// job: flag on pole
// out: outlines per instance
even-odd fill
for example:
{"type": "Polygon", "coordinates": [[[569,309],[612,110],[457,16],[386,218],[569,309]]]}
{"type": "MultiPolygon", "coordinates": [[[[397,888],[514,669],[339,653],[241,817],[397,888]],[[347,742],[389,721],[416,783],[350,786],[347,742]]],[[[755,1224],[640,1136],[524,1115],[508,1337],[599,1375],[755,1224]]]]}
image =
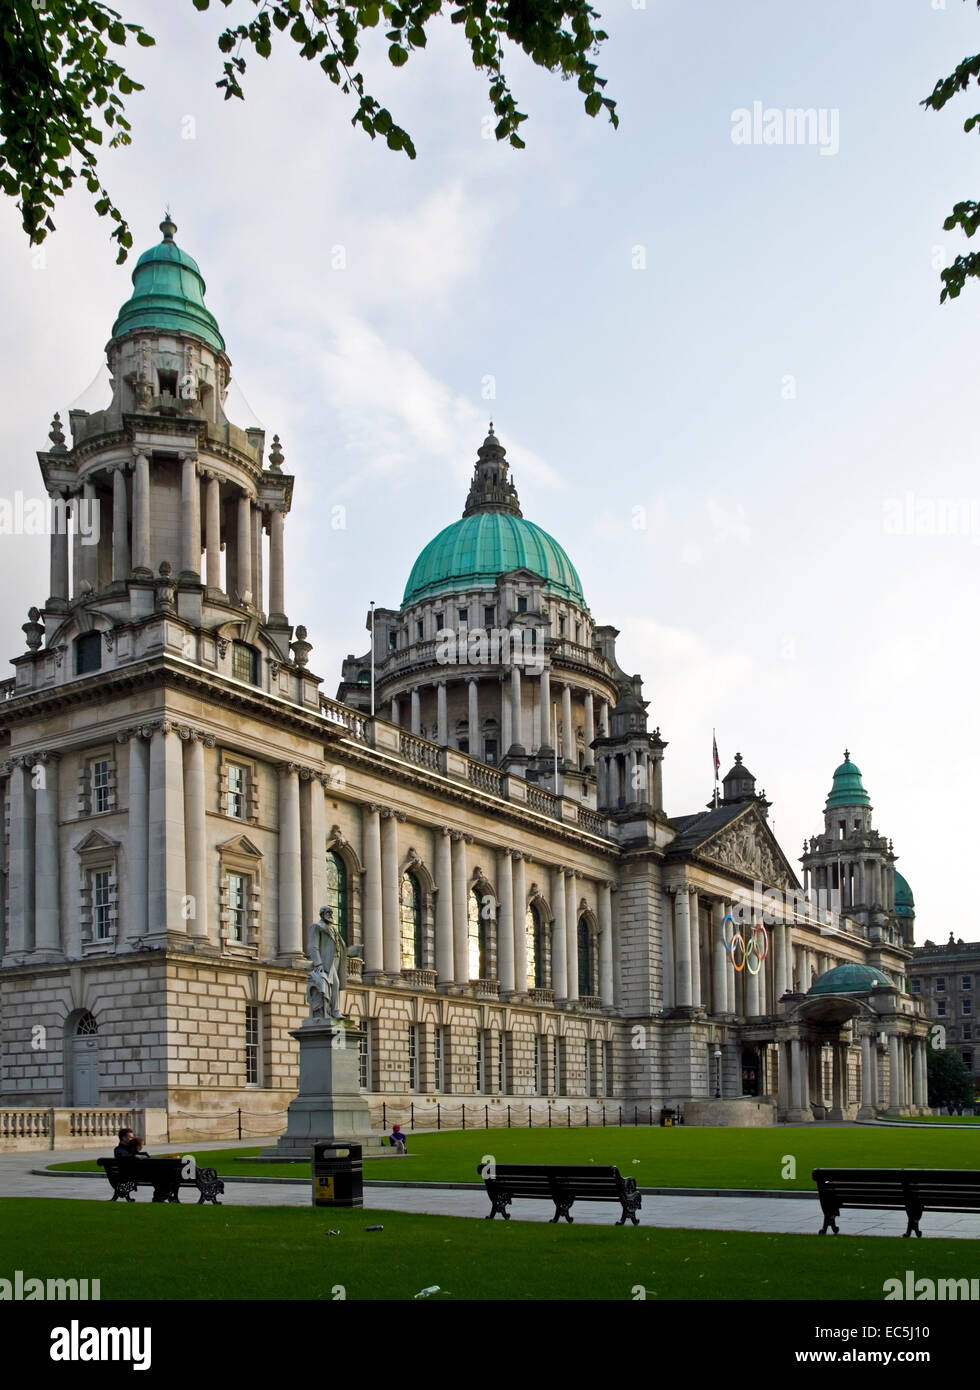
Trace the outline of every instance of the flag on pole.
{"type": "Polygon", "coordinates": [[[713,729],[713,764],[715,776],[717,780],[717,775],[720,769],[720,763],[715,732],[713,729]]]}

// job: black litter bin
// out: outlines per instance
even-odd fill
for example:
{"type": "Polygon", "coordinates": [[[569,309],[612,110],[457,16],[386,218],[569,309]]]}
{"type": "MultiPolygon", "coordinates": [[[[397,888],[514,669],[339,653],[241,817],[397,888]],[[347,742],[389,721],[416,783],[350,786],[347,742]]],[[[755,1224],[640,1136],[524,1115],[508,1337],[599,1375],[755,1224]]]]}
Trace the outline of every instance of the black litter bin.
{"type": "Polygon", "coordinates": [[[363,1207],[362,1145],[350,1143],[321,1142],[314,1145],[312,1172],[312,1204],[318,1207],[363,1207]]]}
{"type": "Polygon", "coordinates": [[[673,1127],[677,1122],[677,1111],[672,1108],[664,1107],[661,1112],[660,1123],[660,1127],[673,1127]]]}

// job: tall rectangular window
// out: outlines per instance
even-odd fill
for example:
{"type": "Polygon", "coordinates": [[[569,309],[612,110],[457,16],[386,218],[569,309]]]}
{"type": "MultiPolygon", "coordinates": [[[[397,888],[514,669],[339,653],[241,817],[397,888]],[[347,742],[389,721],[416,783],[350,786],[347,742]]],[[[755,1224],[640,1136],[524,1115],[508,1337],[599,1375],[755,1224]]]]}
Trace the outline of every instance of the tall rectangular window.
{"type": "Polygon", "coordinates": [[[518,613],[526,613],[528,610],[528,600],[526,596],[518,596],[517,603],[517,609],[518,613]]]}
{"type": "Polygon", "coordinates": [[[967,991],[971,990],[972,984],[972,977],[969,975],[965,975],[961,977],[961,988],[963,991],[967,991]]]}
{"type": "Polygon", "coordinates": [[[246,943],[247,912],[250,881],[248,876],[236,873],[229,873],[227,877],[228,881],[229,933],[232,942],[246,943]]]}
{"type": "Polygon", "coordinates": [[[419,1034],[418,1025],[410,1025],[408,1035],[408,1050],[409,1090],[416,1092],[419,1088],[419,1034]]]}
{"type": "Polygon", "coordinates": [[[497,1093],[505,1093],[506,1087],[507,1045],[505,1032],[499,1031],[497,1040],[495,1089],[497,1093]]]}
{"type": "Polygon", "coordinates": [[[591,1096],[593,1093],[593,1045],[592,1041],[587,1039],[585,1043],[585,1090],[587,1096],[591,1096]]]}
{"type": "Polygon", "coordinates": [[[608,1040],[601,1043],[601,1094],[607,1097],[610,1093],[611,1065],[611,1044],[608,1040]]]}
{"type": "Polygon", "coordinates": [[[963,999],[961,1002],[961,1014],[964,1016],[970,1016],[972,1012],[972,999],[963,999]]]}
{"type": "Polygon", "coordinates": [[[937,993],[945,992],[946,988],[946,979],[942,976],[937,976],[935,980],[935,989],[937,993]]]}
{"type": "Polygon", "coordinates": [[[945,1017],[946,1013],[946,1000],[938,1000],[936,1006],[937,1017],[945,1017]]]}
{"type": "Polygon", "coordinates": [[[541,1035],[536,1035],[534,1053],[534,1089],[536,1094],[543,1094],[545,1090],[543,1072],[543,1040],[541,1035]]]}
{"type": "Polygon", "coordinates": [[[484,605],[484,625],[488,627],[493,627],[495,620],[495,606],[491,605],[484,605]]]}
{"type": "Polygon", "coordinates": [[[91,763],[91,805],[93,814],[102,813],[111,809],[110,794],[109,763],[107,759],[100,759],[91,763]]]}
{"type": "Polygon", "coordinates": [[[93,937],[97,940],[105,940],[109,938],[111,930],[110,911],[110,870],[96,870],[92,874],[93,937]]]}
{"type": "Polygon", "coordinates": [[[359,1088],[366,1091],[371,1089],[371,1060],[370,1037],[370,1024],[365,1022],[364,1031],[360,1037],[358,1062],[359,1074],[359,1088]]]}
{"type": "Polygon", "coordinates": [[[247,781],[247,773],[245,768],[239,765],[228,763],[227,768],[226,816],[242,820],[246,819],[247,781]]]}
{"type": "Polygon", "coordinates": [[[439,1092],[445,1091],[444,1079],[445,1073],[444,1061],[445,1057],[444,1026],[436,1026],[434,1030],[433,1045],[433,1089],[439,1092]]]}
{"type": "Polygon", "coordinates": [[[232,645],[232,675],[234,679],[253,684],[258,684],[258,652],[248,644],[235,640],[232,645]]]}
{"type": "Polygon", "coordinates": [[[259,1005],[245,1005],[245,1059],[246,1085],[257,1086],[261,1085],[261,1021],[259,1005]]]}
{"type": "Polygon", "coordinates": [[[552,1039],[552,1074],[553,1082],[552,1089],[555,1094],[560,1094],[562,1089],[561,1060],[560,1040],[557,1036],[552,1039]]]}

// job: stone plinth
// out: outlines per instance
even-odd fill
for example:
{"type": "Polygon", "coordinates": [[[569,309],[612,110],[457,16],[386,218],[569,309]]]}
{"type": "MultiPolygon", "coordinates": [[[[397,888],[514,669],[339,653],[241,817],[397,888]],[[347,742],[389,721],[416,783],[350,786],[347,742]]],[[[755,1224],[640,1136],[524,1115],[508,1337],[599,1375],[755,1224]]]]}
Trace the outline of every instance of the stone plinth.
{"type": "Polygon", "coordinates": [[[358,1085],[360,1033],[341,1021],[315,1022],[308,1019],[301,1028],[290,1033],[299,1043],[299,1092],[288,1108],[286,1133],[279,1138],[276,1148],[265,1153],[281,1158],[310,1158],[313,1144],[320,1141],[356,1141],[365,1149],[381,1147],[381,1135],[372,1131],[369,1107],[358,1085]]]}
{"type": "Polygon", "coordinates": [[[683,1110],[684,1124],[690,1126],[725,1127],[769,1127],[776,1122],[776,1105],[771,1099],[742,1097],[725,1099],[688,1099],[667,1104],[680,1104],[683,1110]]]}

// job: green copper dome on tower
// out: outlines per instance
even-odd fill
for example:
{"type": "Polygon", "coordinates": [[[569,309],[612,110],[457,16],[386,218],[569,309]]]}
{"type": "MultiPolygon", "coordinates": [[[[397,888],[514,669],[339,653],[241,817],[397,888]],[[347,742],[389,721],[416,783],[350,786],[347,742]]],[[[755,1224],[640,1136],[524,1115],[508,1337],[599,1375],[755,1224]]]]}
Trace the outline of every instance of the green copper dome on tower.
{"type": "Polygon", "coordinates": [[[205,283],[196,262],[175,243],[176,226],[167,214],[160,227],[164,240],[140,256],[132,275],[133,293],[120,310],[112,329],[113,339],[138,329],[192,333],[201,338],[217,351],[225,353],[225,344],[216,320],[204,304],[205,283]]]}
{"type": "Polygon", "coordinates": [[[894,875],[894,903],[896,916],[907,918],[914,918],[915,914],[914,898],[910,886],[903,876],[896,871],[894,875]]]}
{"type": "Polygon", "coordinates": [[[544,578],[546,591],[587,609],[579,576],[562,546],[548,533],[522,516],[516,491],[509,478],[505,452],[493,432],[493,425],[480,451],[462,519],[446,527],[424,548],[413,566],[404,592],[403,607],[427,598],[471,588],[492,588],[502,574],[525,568],[544,578]]]}
{"type": "Polygon", "coordinates": [[[850,759],[848,750],[845,750],[844,761],[834,772],[832,787],[826,803],[826,808],[862,806],[871,807],[870,798],[862,783],[860,769],[850,759]]]}
{"type": "Polygon", "coordinates": [[[864,964],[849,962],[835,967],[821,975],[810,988],[809,995],[836,994],[866,992],[876,987],[894,989],[895,985],[881,970],[864,964]]]}

